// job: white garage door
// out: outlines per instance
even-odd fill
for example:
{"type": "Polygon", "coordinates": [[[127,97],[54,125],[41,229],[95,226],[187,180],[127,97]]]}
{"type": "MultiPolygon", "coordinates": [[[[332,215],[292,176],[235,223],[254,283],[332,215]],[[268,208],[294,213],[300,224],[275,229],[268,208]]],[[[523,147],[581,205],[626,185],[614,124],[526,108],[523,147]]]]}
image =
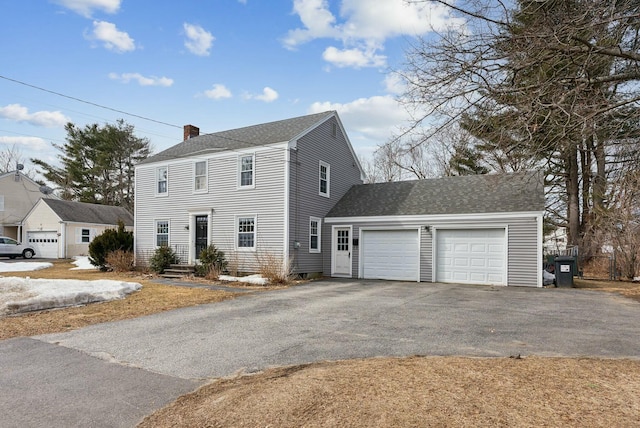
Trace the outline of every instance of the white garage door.
{"type": "Polygon", "coordinates": [[[411,281],[419,281],[419,237],[417,230],[367,230],[362,232],[362,253],[363,277],[369,279],[404,280],[411,281]]]}
{"type": "Polygon", "coordinates": [[[436,273],[437,281],[442,282],[497,285],[506,285],[505,256],[506,252],[505,229],[469,229],[467,230],[437,230],[437,250],[436,273]]]}
{"type": "Polygon", "coordinates": [[[33,247],[36,253],[36,257],[43,258],[58,258],[58,237],[56,231],[27,231],[27,244],[33,247]]]}

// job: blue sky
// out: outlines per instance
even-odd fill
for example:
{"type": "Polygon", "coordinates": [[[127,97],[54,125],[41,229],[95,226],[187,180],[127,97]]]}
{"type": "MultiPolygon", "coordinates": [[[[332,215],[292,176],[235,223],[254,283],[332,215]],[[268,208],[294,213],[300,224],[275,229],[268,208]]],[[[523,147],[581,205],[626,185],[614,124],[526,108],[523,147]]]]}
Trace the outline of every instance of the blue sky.
{"type": "Polygon", "coordinates": [[[395,0],[164,0],[153,1],[113,0],[0,0],[0,150],[15,147],[25,159],[36,157],[54,163],[57,152],[51,144],[64,144],[64,124],[108,123],[121,118],[134,125],[138,136],[149,138],[156,153],[182,141],[182,126],[189,123],[199,127],[203,134],[328,110],[337,110],[358,155],[366,157],[408,118],[396,98],[401,89],[390,71],[402,67],[405,50],[416,37],[430,34],[431,29],[441,30],[453,22],[442,7],[395,0]],[[94,104],[140,116],[149,120],[98,107],[94,104]]]}

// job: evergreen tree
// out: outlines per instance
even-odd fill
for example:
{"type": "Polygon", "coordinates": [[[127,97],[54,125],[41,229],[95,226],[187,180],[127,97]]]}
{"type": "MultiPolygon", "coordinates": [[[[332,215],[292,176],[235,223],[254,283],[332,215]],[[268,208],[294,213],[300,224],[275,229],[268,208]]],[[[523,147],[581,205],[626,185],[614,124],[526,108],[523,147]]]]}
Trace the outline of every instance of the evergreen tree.
{"type": "Polygon", "coordinates": [[[50,182],[54,184],[63,199],[100,204],[122,206],[132,211],[134,198],[134,166],[150,154],[150,144],[147,139],[134,136],[134,127],[120,119],[114,124],[107,124],[102,127],[95,123],[81,128],[69,122],[65,127],[67,133],[66,144],[53,146],[62,153],[58,155],[60,166],[52,165],[38,159],[30,160],[42,169],[41,173],[50,182]]]}

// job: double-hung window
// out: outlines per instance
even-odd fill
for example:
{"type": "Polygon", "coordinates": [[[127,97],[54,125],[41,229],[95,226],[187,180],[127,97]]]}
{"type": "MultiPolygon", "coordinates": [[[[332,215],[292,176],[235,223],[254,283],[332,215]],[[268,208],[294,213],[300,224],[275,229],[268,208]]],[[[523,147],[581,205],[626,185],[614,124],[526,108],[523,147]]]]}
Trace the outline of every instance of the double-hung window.
{"type": "Polygon", "coordinates": [[[156,246],[160,247],[169,245],[169,220],[157,220],[155,223],[156,246]]]}
{"type": "Polygon", "coordinates": [[[314,217],[310,217],[309,230],[309,253],[319,253],[321,250],[321,244],[320,240],[321,234],[321,219],[314,217]]]}
{"type": "Polygon", "coordinates": [[[97,230],[96,229],[86,228],[76,228],[76,244],[89,244],[97,234],[97,230]]]}
{"type": "Polygon", "coordinates": [[[156,168],[156,195],[168,195],[168,167],[164,166],[156,168]]]}
{"type": "Polygon", "coordinates": [[[207,192],[207,161],[199,161],[194,163],[194,192],[207,192]]]}
{"type": "Polygon", "coordinates": [[[237,249],[255,249],[256,245],[256,216],[244,216],[242,217],[237,217],[237,249]]]}
{"type": "Polygon", "coordinates": [[[244,188],[251,188],[255,187],[255,179],[254,175],[255,171],[255,154],[249,154],[247,155],[241,155],[239,158],[239,187],[244,188]]]}
{"type": "Polygon", "coordinates": [[[327,162],[319,161],[319,195],[326,197],[330,197],[330,166],[327,162]]]}

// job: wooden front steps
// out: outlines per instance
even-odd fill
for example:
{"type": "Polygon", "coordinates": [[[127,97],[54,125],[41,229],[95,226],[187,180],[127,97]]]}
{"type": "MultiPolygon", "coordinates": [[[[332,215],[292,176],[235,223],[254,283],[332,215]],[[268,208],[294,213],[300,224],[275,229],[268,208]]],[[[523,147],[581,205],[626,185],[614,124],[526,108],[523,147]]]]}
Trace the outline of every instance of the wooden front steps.
{"type": "Polygon", "coordinates": [[[195,271],[195,265],[177,264],[171,264],[170,268],[166,269],[161,276],[165,278],[182,278],[186,276],[190,276],[194,275],[195,271]]]}

